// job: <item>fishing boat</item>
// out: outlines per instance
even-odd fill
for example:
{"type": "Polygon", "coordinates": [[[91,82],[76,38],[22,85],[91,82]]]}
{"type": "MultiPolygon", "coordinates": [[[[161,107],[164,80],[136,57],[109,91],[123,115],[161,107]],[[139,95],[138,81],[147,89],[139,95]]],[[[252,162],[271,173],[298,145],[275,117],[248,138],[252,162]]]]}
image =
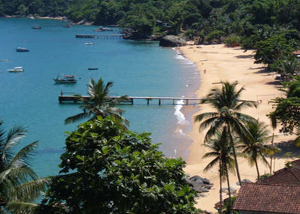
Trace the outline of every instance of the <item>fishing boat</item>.
{"type": "Polygon", "coordinates": [[[56,84],[57,83],[77,83],[77,80],[74,78],[77,76],[73,75],[62,75],[62,77],[53,78],[56,84]]]}
{"type": "Polygon", "coordinates": [[[21,47],[19,47],[15,49],[17,50],[15,51],[20,52],[29,52],[29,49],[21,47]]]}
{"type": "Polygon", "coordinates": [[[6,71],[11,72],[24,72],[24,69],[21,67],[14,67],[13,69],[9,69],[6,71]]]}
{"type": "Polygon", "coordinates": [[[99,69],[95,67],[92,67],[88,68],[88,70],[97,70],[99,69]]]}

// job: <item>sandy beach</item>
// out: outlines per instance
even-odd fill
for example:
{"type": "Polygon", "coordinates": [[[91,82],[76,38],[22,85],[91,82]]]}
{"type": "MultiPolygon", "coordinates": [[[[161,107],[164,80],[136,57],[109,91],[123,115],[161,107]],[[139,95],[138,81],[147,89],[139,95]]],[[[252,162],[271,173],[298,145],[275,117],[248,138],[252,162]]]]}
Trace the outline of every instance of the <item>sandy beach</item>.
{"type": "MultiPolygon", "coordinates": [[[[270,125],[270,120],[266,115],[273,110],[270,102],[273,98],[283,96],[282,92],[278,90],[281,86],[275,78],[276,74],[273,72],[266,72],[263,65],[259,64],[254,64],[253,51],[244,52],[240,47],[230,48],[226,47],[222,44],[218,45],[189,45],[179,48],[179,51],[187,58],[196,64],[201,74],[201,84],[200,88],[196,93],[197,97],[204,98],[213,87],[220,87],[220,81],[239,82],[238,89],[243,86],[247,89],[242,93],[242,99],[252,100],[260,103],[257,109],[253,108],[246,109],[242,112],[257,118],[270,126],[270,134],[274,133],[273,132],[270,125]]],[[[210,212],[217,213],[216,209],[214,209],[214,204],[219,201],[219,182],[218,167],[214,168],[210,171],[206,172],[202,171],[211,160],[212,159],[202,159],[203,155],[208,152],[207,148],[203,146],[204,137],[206,130],[199,131],[199,123],[194,122],[192,130],[189,134],[193,140],[193,144],[190,148],[190,153],[185,170],[190,176],[198,175],[209,179],[214,185],[210,191],[202,196],[197,198],[197,207],[210,212]]],[[[242,179],[248,179],[255,182],[257,175],[255,167],[251,167],[248,163],[246,159],[239,158],[239,166],[242,179]]],[[[276,137],[275,142],[277,143],[290,140],[295,139],[295,136],[285,136],[275,130],[276,137]]],[[[287,158],[277,158],[275,162],[275,171],[284,167],[287,158]]],[[[237,190],[239,189],[237,176],[231,172],[230,177],[231,186],[237,190]]],[[[200,110],[194,116],[200,113],[214,111],[207,105],[201,105],[200,110]]],[[[259,166],[261,175],[271,171],[268,167],[260,163],[259,166]]],[[[223,193],[223,199],[229,196],[225,193],[223,193]]],[[[223,187],[228,187],[224,181],[223,187]]]]}

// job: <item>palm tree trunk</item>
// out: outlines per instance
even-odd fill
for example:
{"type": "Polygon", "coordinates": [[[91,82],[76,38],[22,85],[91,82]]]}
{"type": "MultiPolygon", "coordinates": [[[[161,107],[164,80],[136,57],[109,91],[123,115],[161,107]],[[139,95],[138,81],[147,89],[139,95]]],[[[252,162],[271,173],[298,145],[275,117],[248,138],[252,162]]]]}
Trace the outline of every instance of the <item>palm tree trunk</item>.
{"type": "MultiPolygon", "coordinates": [[[[274,154],[270,155],[270,175],[272,175],[272,165],[273,159],[273,155],[274,154]]],[[[273,130],[272,142],[271,140],[272,147],[274,150],[274,132],[273,130]]]]}
{"type": "Polygon", "coordinates": [[[228,127],[228,131],[230,138],[230,145],[232,148],[235,162],[237,175],[240,186],[241,184],[241,179],[239,170],[237,158],[235,149],[232,136],[231,133],[230,127],[231,126],[227,125],[228,127]]]}
{"type": "Polygon", "coordinates": [[[257,181],[260,177],[260,175],[258,165],[256,158],[255,161],[254,159],[256,167],[258,177],[257,181]]]}
{"type": "Polygon", "coordinates": [[[222,206],[223,208],[222,203],[222,163],[220,159],[219,168],[220,182],[220,206],[219,213],[222,214],[222,206]]]}
{"type": "Polygon", "coordinates": [[[227,183],[228,187],[229,201],[229,213],[231,213],[232,204],[231,197],[230,184],[229,180],[229,176],[228,171],[226,166],[226,171],[227,183]]]}

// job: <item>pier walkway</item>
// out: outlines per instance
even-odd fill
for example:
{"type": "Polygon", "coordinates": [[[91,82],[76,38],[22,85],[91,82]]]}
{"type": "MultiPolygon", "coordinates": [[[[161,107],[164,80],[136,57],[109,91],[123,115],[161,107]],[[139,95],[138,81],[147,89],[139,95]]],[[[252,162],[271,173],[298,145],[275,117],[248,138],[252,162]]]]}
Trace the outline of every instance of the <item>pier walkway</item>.
{"type": "MultiPolygon", "coordinates": [[[[169,101],[169,103],[164,102],[165,104],[180,105],[194,105],[199,104],[202,99],[198,98],[194,98],[176,97],[160,97],[140,96],[142,97],[134,96],[127,96],[127,100],[126,100],[119,104],[129,104],[133,105],[137,100],[145,100],[147,105],[151,104],[150,103],[150,101],[158,101],[153,104],[163,105],[163,101],[169,101]],[[183,103],[180,103],[176,101],[181,101],[182,99],[183,103]]],[[[61,95],[58,97],[59,103],[77,103],[78,101],[78,97],[75,95],[61,95]]],[[[109,98],[113,100],[114,99],[120,98],[120,96],[110,96],[109,98]]],[[[87,96],[81,96],[87,99],[91,98],[88,96],[87,96]]]]}
{"type": "Polygon", "coordinates": [[[108,35],[102,34],[104,35],[87,34],[76,34],[76,38],[90,38],[105,39],[123,39],[123,34],[116,34],[108,35]]]}

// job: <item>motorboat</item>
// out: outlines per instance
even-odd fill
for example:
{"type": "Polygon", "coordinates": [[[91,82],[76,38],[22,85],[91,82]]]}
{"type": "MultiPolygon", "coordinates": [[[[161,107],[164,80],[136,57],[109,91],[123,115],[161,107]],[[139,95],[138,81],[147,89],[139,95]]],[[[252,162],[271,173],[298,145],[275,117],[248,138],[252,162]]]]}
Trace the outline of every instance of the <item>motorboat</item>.
{"type": "Polygon", "coordinates": [[[29,52],[29,49],[21,47],[19,47],[15,49],[17,50],[15,51],[20,52],[29,52]]]}
{"type": "Polygon", "coordinates": [[[33,27],[32,25],[32,29],[41,29],[42,27],[38,25],[34,25],[33,27]]]}
{"type": "Polygon", "coordinates": [[[113,29],[109,28],[104,28],[106,27],[99,26],[99,28],[93,30],[96,31],[100,32],[105,31],[113,31],[113,29]]]}
{"type": "Polygon", "coordinates": [[[87,45],[94,45],[94,43],[90,42],[88,42],[83,44],[87,45]]]}
{"type": "Polygon", "coordinates": [[[9,69],[6,71],[11,72],[24,72],[24,69],[21,67],[14,67],[13,69],[9,69]]]}
{"type": "Polygon", "coordinates": [[[62,77],[53,78],[56,84],[57,83],[77,83],[77,80],[74,78],[77,76],[73,75],[62,75],[62,77]]]}
{"type": "Polygon", "coordinates": [[[88,70],[97,70],[99,69],[95,67],[92,67],[88,68],[88,70]]]}

